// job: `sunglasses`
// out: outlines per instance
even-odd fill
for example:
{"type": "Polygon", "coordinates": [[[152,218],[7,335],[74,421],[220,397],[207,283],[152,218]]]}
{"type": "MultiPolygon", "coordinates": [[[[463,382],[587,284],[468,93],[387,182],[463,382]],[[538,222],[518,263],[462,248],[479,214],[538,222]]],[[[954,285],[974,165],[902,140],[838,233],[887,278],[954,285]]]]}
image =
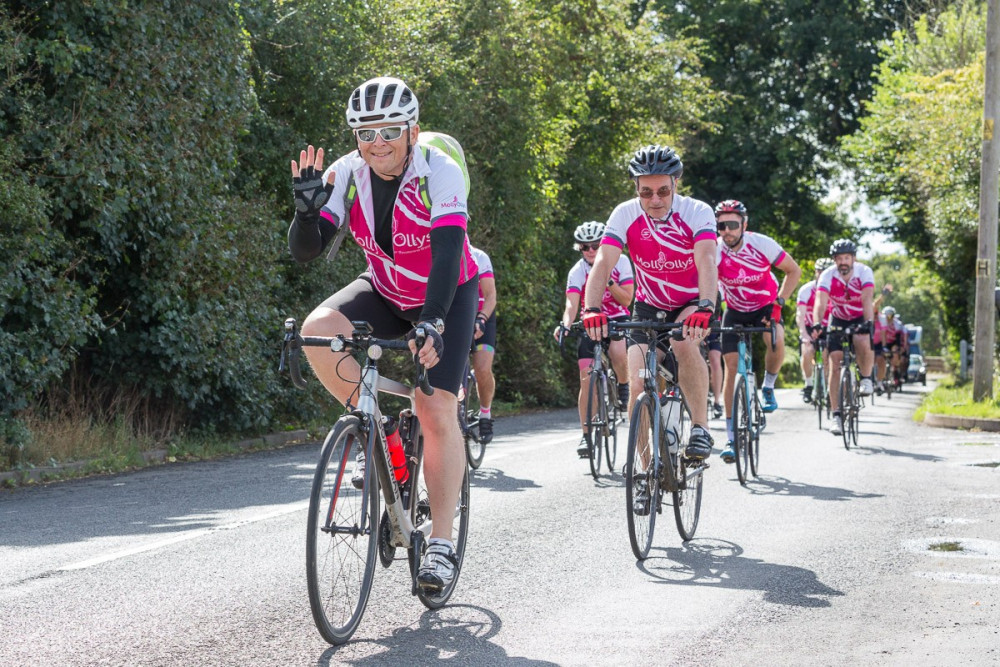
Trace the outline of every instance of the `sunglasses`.
{"type": "Polygon", "coordinates": [[[404,124],[399,126],[389,126],[376,129],[370,128],[364,128],[355,130],[355,134],[358,140],[363,143],[373,143],[376,139],[376,135],[380,135],[384,141],[389,142],[399,139],[407,128],[404,124]]]}
{"type": "Polygon", "coordinates": [[[732,230],[736,230],[740,228],[742,224],[742,221],[729,220],[725,221],[717,221],[717,231],[732,230]]]}
{"type": "Polygon", "coordinates": [[[580,248],[581,252],[589,250],[595,251],[599,249],[601,243],[595,243],[591,244],[580,244],[580,248]]]}
{"type": "MultiPolygon", "coordinates": [[[[659,198],[663,199],[670,196],[672,192],[672,188],[669,186],[661,186],[655,193],[659,198]]],[[[654,191],[650,188],[642,188],[637,191],[638,196],[643,199],[650,199],[654,195],[654,191]]]]}

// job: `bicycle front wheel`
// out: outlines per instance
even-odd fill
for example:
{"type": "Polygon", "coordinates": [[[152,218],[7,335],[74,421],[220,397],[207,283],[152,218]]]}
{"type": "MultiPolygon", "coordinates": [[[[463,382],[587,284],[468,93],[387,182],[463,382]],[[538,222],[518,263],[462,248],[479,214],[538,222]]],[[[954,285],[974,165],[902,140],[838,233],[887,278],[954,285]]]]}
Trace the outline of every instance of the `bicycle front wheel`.
{"type": "Polygon", "coordinates": [[[655,469],[654,447],[658,446],[659,436],[656,432],[653,411],[658,409],[658,401],[653,401],[648,393],[644,393],[636,402],[632,412],[625,469],[626,509],[631,548],[636,558],[642,561],[647,557],[653,537],[659,496],[659,477],[655,469]]]}
{"type": "Polygon", "coordinates": [[[852,440],[850,428],[854,397],[853,376],[849,368],[844,368],[841,373],[839,393],[839,406],[841,411],[842,431],[842,438],[845,449],[849,450],[851,448],[852,440]]]}
{"type": "Polygon", "coordinates": [[[747,383],[745,375],[736,378],[736,384],[734,393],[732,422],[733,428],[733,447],[738,479],[739,483],[745,486],[749,468],[749,448],[751,444],[751,415],[747,395],[747,383]]]}
{"type": "Polygon", "coordinates": [[[359,418],[352,414],[341,418],[327,436],[313,481],[308,513],[306,557],[309,600],[315,624],[325,640],[334,645],[346,643],[358,627],[369,598],[374,575],[377,543],[376,532],[379,503],[377,476],[370,470],[364,491],[353,488],[351,479],[356,453],[364,449],[367,439],[359,418]],[[364,501],[367,494],[367,509],[364,501]]]}
{"type": "Polygon", "coordinates": [[[826,408],[827,400],[825,386],[824,370],[822,365],[817,365],[814,371],[814,380],[813,403],[817,411],[818,427],[822,431],[823,413],[826,408]]]}
{"type": "MultiPolygon", "coordinates": [[[[614,404],[614,400],[607,391],[606,394],[606,413],[608,417],[608,430],[605,439],[605,451],[607,467],[610,475],[614,474],[617,452],[618,426],[621,419],[622,411],[614,404]]],[[[609,386],[615,386],[614,381],[609,381],[609,386]]]]}
{"type": "Polygon", "coordinates": [[[590,470],[594,479],[598,479],[601,465],[602,450],[604,446],[605,435],[604,431],[607,419],[607,415],[605,411],[605,402],[606,392],[605,379],[601,373],[592,370],[589,379],[586,431],[588,437],[590,470]]]}
{"type": "Polygon", "coordinates": [[[859,426],[859,416],[862,403],[862,400],[859,394],[855,390],[852,406],[850,413],[850,433],[852,445],[856,448],[858,444],[859,426]]]}

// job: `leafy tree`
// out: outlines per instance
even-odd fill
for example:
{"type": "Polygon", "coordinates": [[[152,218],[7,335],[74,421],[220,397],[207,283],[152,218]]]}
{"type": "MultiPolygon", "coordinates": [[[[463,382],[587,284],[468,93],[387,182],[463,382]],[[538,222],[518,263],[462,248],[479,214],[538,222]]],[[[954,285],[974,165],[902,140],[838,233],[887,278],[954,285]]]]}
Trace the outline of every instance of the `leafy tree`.
{"type": "Polygon", "coordinates": [[[970,339],[974,299],[974,276],[971,270],[976,256],[980,146],[979,134],[982,114],[985,52],[985,2],[964,2],[934,19],[925,16],[915,23],[912,36],[898,31],[884,48],[876,89],[858,132],[843,142],[860,175],[860,182],[872,200],[884,199],[891,203],[894,218],[885,223],[913,257],[921,259],[936,278],[943,305],[942,314],[949,343],[955,347],[961,338],[970,339]]]}
{"type": "Polygon", "coordinates": [[[923,327],[922,348],[927,355],[938,355],[942,347],[943,340],[942,303],[937,282],[932,271],[926,267],[923,261],[905,254],[878,255],[866,262],[874,270],[876,286],[893,285],[891,294],[884,296],[880,307],[892,306],[899,314],[904,324],[919,325],[923,327]]]}

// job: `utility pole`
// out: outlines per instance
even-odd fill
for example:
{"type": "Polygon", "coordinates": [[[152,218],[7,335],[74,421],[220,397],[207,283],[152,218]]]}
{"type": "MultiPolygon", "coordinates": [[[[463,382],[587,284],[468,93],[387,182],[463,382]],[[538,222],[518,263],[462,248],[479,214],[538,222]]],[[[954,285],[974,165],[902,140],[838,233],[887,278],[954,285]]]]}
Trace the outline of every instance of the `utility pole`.
{"type": "Polygon", "coordinates": [[[973,401],[992,399],[996,315],[994,297],[996,278],[999,188],[1000,184],[1000,126],[996,122],[1000,116],[1000,25],[1000,0],[988,0],[985,81],[980,190],[979,228],[976,273],[976,291],[973,366],[973,401]]]}

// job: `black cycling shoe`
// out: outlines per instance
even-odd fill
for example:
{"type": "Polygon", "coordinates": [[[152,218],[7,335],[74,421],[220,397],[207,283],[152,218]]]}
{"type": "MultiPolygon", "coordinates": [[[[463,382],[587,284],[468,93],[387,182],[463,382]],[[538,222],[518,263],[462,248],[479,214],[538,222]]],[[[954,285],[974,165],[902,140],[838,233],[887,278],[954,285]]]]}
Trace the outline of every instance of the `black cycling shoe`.
{"type": "Polygon", "coordinates": [[[580,459],[590,459],[590,446],[587,440],[586,436],[582,436],[579,444],[576,451],[580,459]]]}
{"type": "Polygon", "coordinates": [[[810,383],[810,385],[806,385],[803,389],[802,394],[803,401],[809,405],[812,401],[812,395],[813,387],[810,383]]]}
{"type": "Polygon", "coordinates": [[[487,444],[493,439],[493,419],[489,419],[480,417],[478,426],[480,443],[487,444]]]}
{"type": "Polygon", "coordinates": [[[717,403],[713,403],[712,410],[713,418],[718,419],[723,416],[723,405],[717,403]]]}
{"type": "Polygon", "coordinates": [[[626,382],[625,384],[618,384],[617,390],[619,407],[624,409],[627,406],[629,398],[629,386],[626,382]]]}
{"type": "Polygon", "coordinates": [[[711,454],[714,442],[709,432],[700,426],[696,425],[692,427],[689,442],[684,453],[687,458],[701,460],[708,458],[711,454]]]}

